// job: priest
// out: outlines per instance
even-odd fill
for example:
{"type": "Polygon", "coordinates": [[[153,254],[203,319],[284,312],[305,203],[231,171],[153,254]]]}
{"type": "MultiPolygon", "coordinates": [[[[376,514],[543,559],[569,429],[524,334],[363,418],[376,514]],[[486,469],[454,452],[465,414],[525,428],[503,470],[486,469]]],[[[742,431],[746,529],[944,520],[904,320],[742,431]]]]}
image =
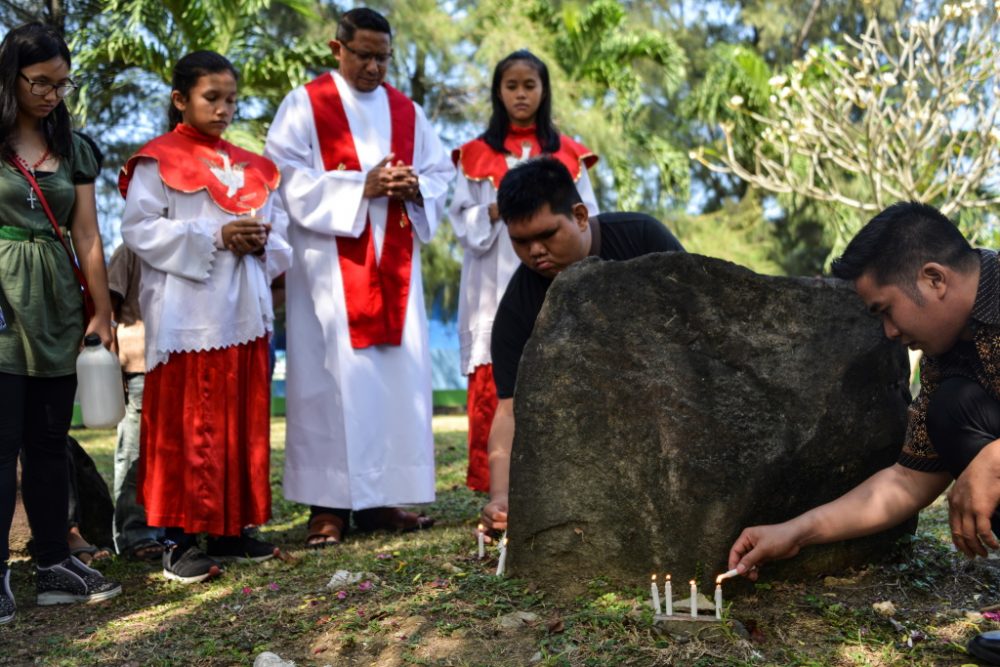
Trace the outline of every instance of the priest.
{"type": "Polygon", "coordinates": [[[286,462],[284,480],[285,497],[311,505],[307,544],[317,548],[340,542],[349,528],[352,511],[357,529],[413,530],[431,527],[433,519],[398,507],[434,501],[434,471],[430,358],[421,276],[420,246],[430,241],[442,215],[453,166],[422,109],[384,81],[393,54],[390,24],[381,14],[364,7],[343,13],[331,47],[338,68],[292,91],[281,104],[268,135],[265,152],[280,168],[283,178],[281,193],[290,216],[288,237],[293,249],[293,264],[286,277],[288,333],[286,462]]]}

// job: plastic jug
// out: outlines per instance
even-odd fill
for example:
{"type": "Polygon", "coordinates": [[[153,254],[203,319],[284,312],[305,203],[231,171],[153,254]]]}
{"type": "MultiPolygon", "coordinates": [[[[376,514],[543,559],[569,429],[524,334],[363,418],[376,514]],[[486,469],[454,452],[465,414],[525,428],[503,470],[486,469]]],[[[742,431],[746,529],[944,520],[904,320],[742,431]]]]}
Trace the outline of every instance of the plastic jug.
{"type": "Polygon", "coordinates": [[[116,426],[125,415],[124,390],[120,362],[114,354],[104,347],[99,336],[95,334],[85,336],[83,348],[76,361],[79,390],[79,397],[83,422],[87,428],[110,428],[116,426]]]}

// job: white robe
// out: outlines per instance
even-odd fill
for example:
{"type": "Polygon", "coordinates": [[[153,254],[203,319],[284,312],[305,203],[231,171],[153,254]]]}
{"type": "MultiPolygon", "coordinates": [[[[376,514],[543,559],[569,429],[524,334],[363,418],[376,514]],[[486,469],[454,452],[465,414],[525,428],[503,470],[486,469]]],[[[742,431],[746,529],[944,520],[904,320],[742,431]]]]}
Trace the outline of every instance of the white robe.
{"type": "MultiPolygon", "coordinates": [[[[490,204],[496,202],[497,192],[489,179],[470,181],[459,168],[455,192],[449,210],[451,224],[463,248],[463,255],[458,312],[461,367],[466,375],[471,375],[477,366],[491,363],[490,343],[494,318],[500,301],[514,271],[520,263],[510,241],[505,224],[502,220],[490,221],[488,209],[490,204]]],[[[581,165],[581,172],[576,186],[591,216],[598,213],[596,199],[586,166],[581,165]]]]}
{"type": "Polygon", "coordinates": [[[420,244],[430,241],[442,214],[449,183],[455,170],[423,111],[417,106],[413,163],[425,205],[405,204],[414,234],[411,278],[401,346],[351,347],[342,276],[339,268],[336,236],[359,237],[370,217],[377,257],[384,237],[388,199],[363,197],[365,174],[390,152],[390,121],[387,96],[382,87],[371,93],[355,92],[338,73],[334,73],[363,171],[328,171],[324,168],[308,93],[300,86],[283,100],[268,134],[265,154],[279,165],[282,175],[281,193],[289,216],[289,239],[293,249],[293,266],[286,276],[287,312],[287,422],[284,496],[291,500],[325,507],[359,509],[434,501],[434,457],[430,360],[421,275],[420,244]]]}
{"type": "Polygon", "coordinates": [[[145,327],[146,372],[166,361],[171,353],[199,351],[223,348],[249,342],[273,330],[273,313],[270,288],[272,279],[287,269],[291,260],[291,250],[280,232],[285,226],[285,213],[272,195],[258,216],[274,225],[262,256],[239,256],[217,247],[218,233],[223,225],[239,217],[220,209],[205,191],[186,193],[171,189],[162,182],[155,160],[145,158],[138,161],[129,185],[121,229],[123,241],[142,261],[139,301],[145,327]]]}

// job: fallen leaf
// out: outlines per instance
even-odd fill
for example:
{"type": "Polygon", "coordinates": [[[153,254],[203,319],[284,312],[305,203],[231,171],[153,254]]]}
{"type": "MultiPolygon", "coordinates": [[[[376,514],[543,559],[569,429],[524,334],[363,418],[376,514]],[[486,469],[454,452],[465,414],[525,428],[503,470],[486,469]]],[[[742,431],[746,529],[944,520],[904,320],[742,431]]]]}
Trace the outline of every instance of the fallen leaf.
{"type": "Polygon", "coordinates": [[[565,624],[563,620],[557,617],[551,620],[547,624],[547,631],[551,634],[555,634],[564,632],[565,628],[565,624]]]}

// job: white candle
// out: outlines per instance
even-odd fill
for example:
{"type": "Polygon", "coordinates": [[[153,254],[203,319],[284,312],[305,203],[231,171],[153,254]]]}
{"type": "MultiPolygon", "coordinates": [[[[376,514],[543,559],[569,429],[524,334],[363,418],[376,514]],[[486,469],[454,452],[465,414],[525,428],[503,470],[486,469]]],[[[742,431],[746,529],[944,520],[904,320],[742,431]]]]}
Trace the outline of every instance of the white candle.
{"type": "Polygon", "coordinates": [[[717,619],[722,619],[722,590],[721,583],[717,583],[715,590],[715,614],[717,619]]]}
{"type": "Polygon", "coordinates": [[[485,545],[484,526],[479,523],[477,532],[478,546],[478,557],[481,561],[485,556],[485,545]]]}
{"type": "Polygon", "coordinates": [[[659,590],[656,581],[656,574],[652,574],[652,578],[650,592],[651,590],[651,598],[654,614],[660,614],[660,605],[659,590]]]}
{"type": "Polygon", "coordinates": [[[672,594],[672,588],[671,575],[667,574],[665,577],[664,589],[665,605],[665,613],[669,616],[673,615],[672,594]]]}
{"type": "Polygon", "coordinates": [[[695,580],[690,580],[690,614],[693,618],[698,616],[698,591],[695,580]]]}
{"type": "Polygon", "coordinates": [[[718,575],[716,582],[719,583],[726,579],[738,576],[739,573],[737,569],[732,569],[722,574],[718,575]]]}
{"type": "Polygon", "coordinates": [[[507,540],[506,536],[502,538],[500,545],[500,552],[498,564],[496,572],[496,576],[501,576],[504,574],[507,551],[507,540]]]}

